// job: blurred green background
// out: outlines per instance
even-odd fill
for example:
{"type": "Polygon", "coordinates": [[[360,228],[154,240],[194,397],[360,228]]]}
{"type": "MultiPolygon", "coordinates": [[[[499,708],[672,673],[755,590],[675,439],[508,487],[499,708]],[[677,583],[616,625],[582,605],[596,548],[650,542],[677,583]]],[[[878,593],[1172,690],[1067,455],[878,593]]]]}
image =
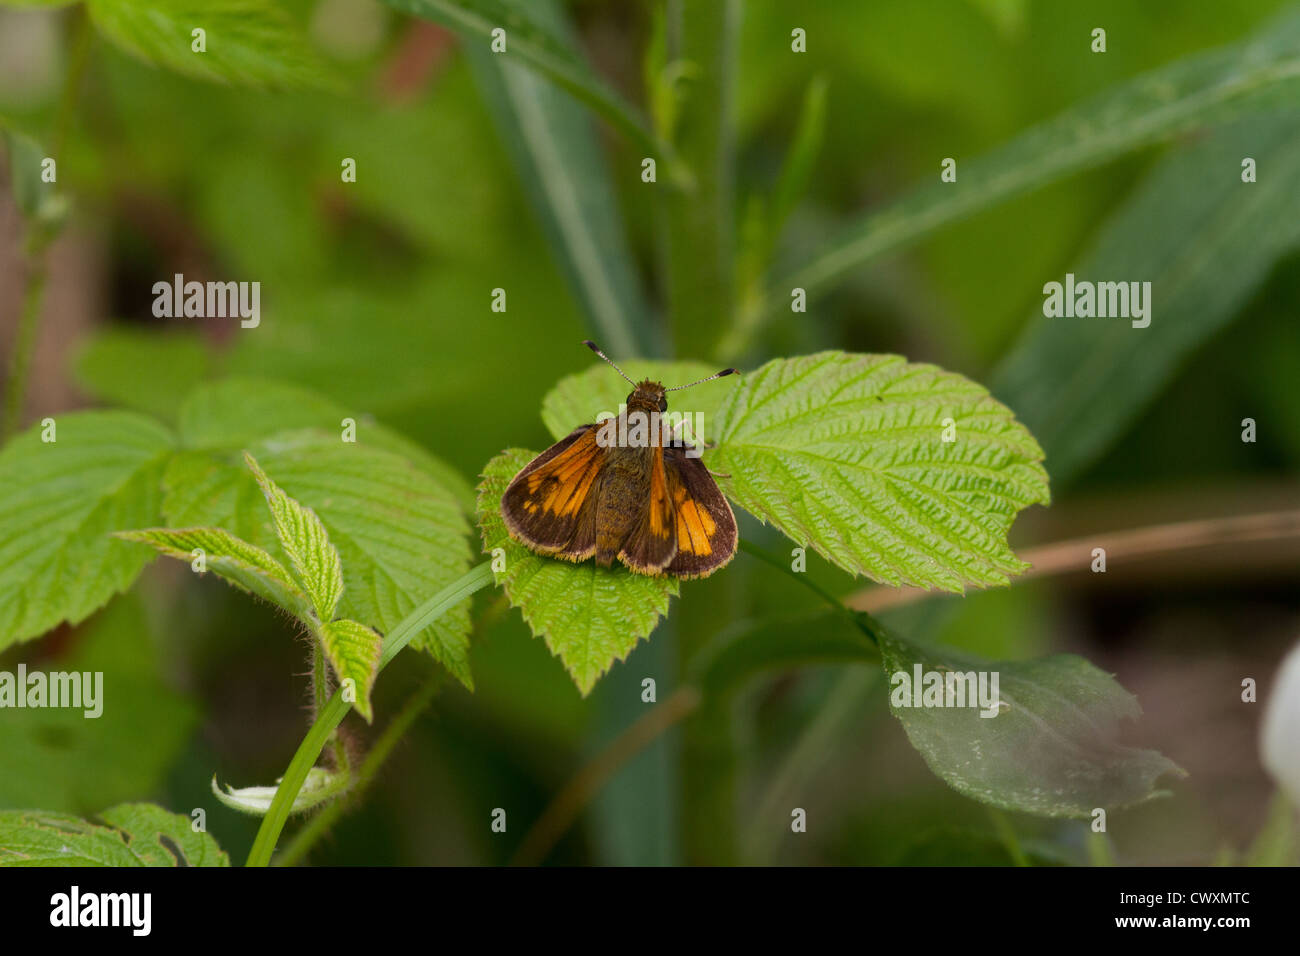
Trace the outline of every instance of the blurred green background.
{"type": "MultiPolygon", "coordinates": [[[[74,406],[127,406],[171,420],[195,382],[239,375],[300,384],[407,434],[472,480],[501,448],[545,446],[540,400],[557,379],[590,365],[580,340],[599,336],[545,230],[467,41],[370,0],[295,0],[285,6],[333,79],[328,89],[269,93],[190,79],[143,63],[96,39],[58,170],[74,206],[49,255],[49,285],[22,424],[74,406]],[[179,271],[189,278],[262,282],[261,327],[152,317],[152,284],[179,271]],[[339,182],[342,157],[357,159],[357,183],[339,182]],[[489,309],[495,287],[508,290],[508,312],[489,309]]],[[[772,194],[813,80],[826,82],[824,136],[805,190],[775,244],[773,275],[799,267],[846,224],[937,177],[941,157],[974,158],[1101,91],[1184,58],[1254,35],[1284,7],[1280,2],[955,0],[789,3],[753,0],[736,6],[732,233],[743,239],[750,199],[772,194]],[[1108,52],[1089,53],[1089,32],[1106,27],[1108,52]],[[808,53],[790,53],[790,29],[807,30],[808,53]]],[[[1273,787],[1256,757],[1257,709],[1238,700],[1242,676],[1265,682],[1300,629],[1295,541],[1217,547],[891,611],[897,628],[993,656],[1023,658],[1062,649],[1083,654],[1137,695],[1146,713],[1129,735],[1190,771],[1166,799],[1111,817],[1112,852],[1120,862],[1178,864],[1240,858],[1263,827],[1273,787]]],[[[84,624],[5,651],[0,663],[104,660],[132,675],[133,695],[90,728],[41,716],[7,720],[0,741],[0,805],[92,813],[122,799],[153,799],[172,810],[208,807],[209,831],[241,860],[256,824],[217,805],[207,789],[212,775],[241,787],[281,775],[306,726],[305,647],[272,611],[178,565],[155,561],[135,589],[84,624]]],[[[490,615],[472,642],[476,693],[449,686],[406,736],[365,800],[310,855],[316,864],[490,864],[510,861],[532,822],[581,767],[641,715],[640,678],[654,675],[664,701],[692,655],[738,621],[760,619],[796,632],[834,625],[808,591],[742,555],[724,575],[685,586],[670,618],[585,700],[515,611],[490,615]],[[507,834],[488,829],[493,807],[508,808],[507,834]]],[[[1188,209],[1209,155],[1235,183],[1241,156],[1300,126],[1294,93],[1263,113],[1183,132],[991,207],[868,264],[808,309],[762,325],[740,357],[744,364],[826,348],[903,354],[985,382],[1038,432],[1033,401],[1017,402],[1002,363],[1041,311],[1041,288],[1090,256],[1112,222],[1140,222],[1144,247],[1166,244],[1195,264],[1203,224],[1140,206],[1146,186],[1183,152],[1188,209]]],[[[1079,427],[1105,418],[1110,432],[1059,474],[1046,435],[1054,504],[1021,517],[1011,537],[1017,548],[1164,522],[1296,507],[1300,441],[1300,261],[1293,245],[1254,256],[1260,274],[1223,305],[1225,317],[1162,357],[1130,359],[1151,398],[1104,390],[1070,413],[1079,427]],[[1259,422],[1257,443],[1240,442],[1241,418],[1259,422]]],[[[933,777],[886,709],[883,680],[872,667],[813,667],[755,681],[734,703],[737,844],[743,863],[1009,862],[989,813],[933,777]],[[793,806],[809,810],[809,833],[788,832],[793,806]]],[[[546,859],[550,863],[667,864],[710,859],[693,826],[680,727],[623,764],[546,859]]],[[[633,333],[646,352],[712,361],[729,316],[711,327],[671,323],[668,184],[641,182],[641,147],[597,121],[588,133],[648,307],[633,333]]],[[[76,12],[0,6],[0,114],[38,135],[55,123],[76,12]]],[[[582,0],[564,8],[592,66],[632,103],[647,103],[644,64],[655,37],[656,3],[582,0]]],[[[9,197],[0,200],[0,348],[12,349],[23,285],[22,223],[9,197]]],[[[1041,862],[1087,862],[1086,824],[1010,817],[1025,849],[1041,862]]],[[[376,713],[392,714],[433,663],[411,653],[377,683],[376,713]]],[[[864,585],[810,558],[810,574],[839,595],[864,585]]],[[[1033,371],[1049,391],[1080,355],[1033,371]]],[[[777,547],[778,537],[747,520],[741,534],[777,547]]],[[[1156,288],[1155,323],[1180,322],[1164,305],[1156,288]]]]}

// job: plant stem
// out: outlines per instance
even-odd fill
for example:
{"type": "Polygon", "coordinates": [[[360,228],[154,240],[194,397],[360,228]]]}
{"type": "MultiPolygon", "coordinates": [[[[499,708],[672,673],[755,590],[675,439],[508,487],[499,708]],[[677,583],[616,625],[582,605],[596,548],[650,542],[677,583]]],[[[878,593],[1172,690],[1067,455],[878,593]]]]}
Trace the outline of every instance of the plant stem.
{"type": "MultiPolygon", "coordinates": [[[[343,701],[341,689],[337,689],[318,714],[291,761],[264,816],[245,866],[267,866],[299,792],[330,736],[350,710],[351,705],[343,701]]],[[[411,639],[448,610],[491,582],[493,578],[490,562],[484,562],[430,598],[414,610],[383,639],[379,667],[381,671],[411,639]]]]}
{"type": "Polygon", "coordinates": [[[680,156],[693,180],[692,189],[670,191],[666,198],[666,280],[674,348],[697,354],[712,354],[734,312],[734,62],[740,11],[738,0],[668,0],[668,60],[688,63],[690,68],[674,131],[680,156]]]}
{"type": "Polygon", "coordinates": [[[27,287],[25,291],[6,385],[3,422],[0,426],[0,442],[5,441],[17,431],[21,422],[29,370],[35,347],[47,276],[44,253],[43,249],[30,260],[27,287]]]}
{"type": "Polygon", "coordinates": [[[1025,854],[1010,822],[1002,811],[992,807],[986,807],[988,814],[1003,845],[1017,867],[1026,867],[1031,865],[1029,859],[1025,854]]]}
{"type": "Polygon", "coordinates": [[[341,798],[325,806],[308,820],[274,861],[276,866],[293,866],[303,859],[313,846],[338,820],[341,816],[358,803],[382,766],[405,733],[436,696],[442,685],[444,677],[441,671],[435,670],[407,700],[375,743],[359,766],[353,785],[341,798]]]}
{"type": "MultiPolygon", "coordinates": [[[[0,444],[9,439],[21,424],[31,363],[36,345],[48,274],[46,252],[59,230],[38,220],[28,224],[25,245],[28,276],[6,384],[3,413],[0,423],[0,444]]],[[[92,35],[86,10],[79,8],[73,11],[72,39],[63,88],[54,122],[51,144],[51,156],[57,161],[61,159],[65,142],[71,126],[78,96],[84,78],[92,35]]]]}

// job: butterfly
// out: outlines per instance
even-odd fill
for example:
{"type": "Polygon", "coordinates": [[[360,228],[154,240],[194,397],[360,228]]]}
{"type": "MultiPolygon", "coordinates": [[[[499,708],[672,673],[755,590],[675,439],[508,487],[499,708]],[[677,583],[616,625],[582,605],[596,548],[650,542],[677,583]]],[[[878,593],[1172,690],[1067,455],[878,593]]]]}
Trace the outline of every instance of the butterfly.
{"type": "Polygon", "coordinates": [[[510,537],[536,553],[578,563],[593,558],[600,567],[610,567],[616,559],[633,572],[655,576],[702,578],[725,566],[735,554],[738,536],[734,513],[699,456],[698,447],[664,427],[668,393],[739,372],[731,367],[689,385],[669,388],[650,380],[634,382],[591,341],[585,343],[634,387],[617,417],[579,427],[532,460],[513,477],[502,498],[501,513],[510,537]]]}

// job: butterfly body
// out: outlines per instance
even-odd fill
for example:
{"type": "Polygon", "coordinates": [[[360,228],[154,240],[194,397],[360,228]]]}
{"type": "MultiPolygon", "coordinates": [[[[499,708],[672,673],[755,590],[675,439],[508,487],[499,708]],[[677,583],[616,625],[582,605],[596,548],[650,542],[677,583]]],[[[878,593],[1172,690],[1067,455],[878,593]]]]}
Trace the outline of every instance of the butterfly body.
{"type": "Polygon", "coordinates": [[[726,564],[736,552],[737,532],[733,512],[705,466],[688,445],[658,426],[668,406],[665,387],[648,379],[636,384],[616,422],[582,425],[520,470],[503,494],[501,512],[510,537],[537,553],[576,562],[594,558],[597,565],[610,568],[616,560],[636,573],[690,578],[706,576],[726,564]]]}

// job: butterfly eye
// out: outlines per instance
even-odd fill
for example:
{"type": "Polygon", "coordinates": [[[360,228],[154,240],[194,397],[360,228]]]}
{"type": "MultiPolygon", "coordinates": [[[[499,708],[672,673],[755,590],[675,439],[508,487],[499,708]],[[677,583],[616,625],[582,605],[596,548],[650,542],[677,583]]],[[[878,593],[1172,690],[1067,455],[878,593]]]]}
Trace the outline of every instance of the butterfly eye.
{"type": "Polygon", "coordinates": [[[659,411],[662,413],[666,412],[668,407],[666,396],[661,396],[659,400],[659,411]]]}

